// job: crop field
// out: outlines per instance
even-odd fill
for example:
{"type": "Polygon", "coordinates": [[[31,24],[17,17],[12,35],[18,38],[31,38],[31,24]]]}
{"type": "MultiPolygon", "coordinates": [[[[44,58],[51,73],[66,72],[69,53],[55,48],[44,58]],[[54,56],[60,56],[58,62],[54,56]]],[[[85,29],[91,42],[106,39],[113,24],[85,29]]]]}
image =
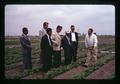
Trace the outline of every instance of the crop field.
{"type": "Polygon", "coordinates": [[[5,57],[4,55],[5,61],[5,74],[5,78],[8,79],[87,79],[85,80],[92,79],[111,79],[115,78],[115,36],[107,35],[100,35],[102,36],[98,36],[98,57],[97,55],[98,60],[96,65],[87,68],[83,67],[82,66],[83,63],[84,65],[86,57],[86,52],[84,42],[84,36],[80,36],[79,39],[78,51],[77,56],[77,62],[69,64],[70,65],[63,65],[64,59],[64,55],[63,53],[64,51],[61,52],[62,58],[61,56],[62,62],[62,63],[60,67],[56,68],[52,68],[45,74],[42,73],[40,67],[41,69],[40,65],[39,60],[40,62],[40,42],[39,37],[35,36],[32,36],[30,37],[32,45],[32,64],[33,68],[30,70],[23,71],[22,64],[21,47],[18,36],[6,36],[5,39],[5,57]]]}

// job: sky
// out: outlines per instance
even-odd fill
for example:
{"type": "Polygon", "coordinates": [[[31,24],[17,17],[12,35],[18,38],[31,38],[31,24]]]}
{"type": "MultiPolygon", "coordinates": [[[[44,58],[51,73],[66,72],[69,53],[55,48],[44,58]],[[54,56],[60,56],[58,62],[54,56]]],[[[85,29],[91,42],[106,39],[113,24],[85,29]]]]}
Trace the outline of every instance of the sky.
{"type": "Polygon", "coordinates": [[[70,31],[70,27],[71,25],[75,25],[75,28],[76,32],[83,34],[83,33],[87,33],[87,32],[89,28],[93,28],[94,32],[95,32],[99,35],[115,35],[115,7],[112,5],[27,5],[23,4],[25,5],[6,5],[5,8],[5,36],[10,35],[14,36],[15,35],[21,35],[22,33],[22,29],[23,27],[27,27],[29,31],[29,35],[39,35],[39,29],[40,31],[43,27],[43,22],[48,22],[49,24],[49,28],[51,28],[54,30],[56,29],[57,25],[61,25],[63,28],[60,34],[64,34],[66,30],[67,31],[70,31]]]}

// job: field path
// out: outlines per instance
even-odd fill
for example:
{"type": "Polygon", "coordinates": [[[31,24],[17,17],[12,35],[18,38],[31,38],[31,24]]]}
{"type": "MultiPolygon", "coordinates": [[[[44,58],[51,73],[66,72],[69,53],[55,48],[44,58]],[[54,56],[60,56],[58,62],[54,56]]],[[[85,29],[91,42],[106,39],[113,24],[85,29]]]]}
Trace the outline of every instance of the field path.
{"type": "MultiPolygon", "coordinates": [[[[5,48],[17,48],[22,46],[20,44],[16,44],[14,45],[5,45],[5,48]]],[[[36,43],[32,43],[32,46],[36,45],[36,43]]]]}
{"type": "Polygon", "coordinates": [[[87,68],[80,66],[76,67],[78,68],[74,68],[68,71],[67,71],[64,73],[53,78],[54,79],[72,79],[73,76],[85,70],[87,68]]]}
{"type": "Polygon", "coordinates": [[[108,63],[102,66],[102,67],[97,70],[93,72],[87,77],[84,79],[104,79],[108,76],[113,72],[115,72],[115,60],[113,60],[108,63]]]}
{"type": "Polygon", "coordinates": [[[45,74],[42,72],[37,72],[39,73],[35,73],[31,75],[21,78],[24,79],[35,79],[39,78],[40,79],[41,77],[42,79],[45,74]]]}
{"type": "Polygon", "coordinates": [[[6,74],[13,77],[14,76],[16,76],[16,74],[19,74],[23,72],[23,68],[22,65],[17,66],[16,68],[5,71],[5,75],[6,74]]]}
{"type": "MultiPolygon", "coordinates": [[[[5,66],[11,66],[9,65],[15,64],[16,66],[12,68],[11,69],[14,69],[22,65],[23,64],[22,60],[20,61],[15,63],[11,63],[11,64],[5,66]]],[[[38,58],[32,58],[32,64],[36,63],[37,62],[38,63],[40,59],[38,58]]],[[[10,70],[10,69],[6,69],[6,71],[10,70]]]]}
{"type": "MultiPolygon", "coordinates": [[[[12,69],[6,70],[5,74],[7,74],[11,76],[17,76],[15,75],[20,74],[24,72],[23,66],[22,65],[22,61],[19,65],[12,69]]],[[[40,66],[39,61],[39,59],[34,59],[37,61],[35,62],[34,62],[32,66],[35,67],[39,67],[40,66]]]]}
{"type": "MultiPolygon", "coordinates": [[[[92,73],[87,77],[84,79],[105,79],[105,77],[110,76],[108,75],[115,71],[115,60],[113,60],[108,63],[104,65],[100,68],[92,73]]],[[[87,68],[85,68],[81,66],[79,66],[79,67],[71,69],[71,70],[57,76],[52,79],[73,79],[73,75],[74,76],[80,73],[86,69],[87,68]]]]}

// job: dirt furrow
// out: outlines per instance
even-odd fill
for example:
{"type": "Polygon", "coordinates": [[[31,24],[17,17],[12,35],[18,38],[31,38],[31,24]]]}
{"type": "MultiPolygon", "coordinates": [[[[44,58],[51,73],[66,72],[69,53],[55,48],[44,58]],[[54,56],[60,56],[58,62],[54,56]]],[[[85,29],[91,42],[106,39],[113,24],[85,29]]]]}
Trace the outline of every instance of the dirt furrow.
{"type": "Polygon", "coordinates": [[[107,75],[108,76],[113,72],[115,72],[115,60],[113,60],[108,63],[104,65],[100,68],[97,70],[93,72],[87,77],[84,79],[106,79],[107,75]]]}
{"type": "Polygon", "coordinates": [[[85,67],[80,66],[76,68],[74,68],[64,73],[53,78],[54,79],[72,79],[73,76],[77,74],[78,74],[86,69],[85,67]]]}

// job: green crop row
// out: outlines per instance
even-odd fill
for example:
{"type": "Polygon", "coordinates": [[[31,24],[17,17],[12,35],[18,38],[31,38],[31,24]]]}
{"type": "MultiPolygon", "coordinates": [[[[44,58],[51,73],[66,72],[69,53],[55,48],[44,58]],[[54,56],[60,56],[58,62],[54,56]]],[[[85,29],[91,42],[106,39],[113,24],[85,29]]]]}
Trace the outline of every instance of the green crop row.
{"type": "Polygon", "coordinates": [[[113,55],[107,55],[109,56],[105,56],[99,59],[96,65],[90,67],[84,71],[78,74],[73,77],[75,79],[83,79],[89,75],[93,72],[98,69],[102,66],[107,63],[111,60],[114,60],[115,56],[113,55]]]}
{"type": "MultiPolygon", "coordinates": [[[[82,64],[85,62],[85,58],[81,58],[77,60],[79,61],[77,63],[73,63],[69,65],[65,66],[67,65],[63,66],[58,67],[60,68],[54,68],[47,72],[49,73],[45,74],[47,75],[42,78],[44,79],[49,79],[47,78],[51,79],[56,76],[64,72],[69,70],[82,64]]],[[[37,68],[33,67],[35,68],[29,71],[21,73],[23,74],[18,74],[15,76],[14,77],[6,76],[7,78],[11,78],[15,79],[18,78],[22,78],[26,76],[30,75],[34,73],[36,73],[40,71],[39,68],[37,68]]],[[[108,57],[109,53],[108,55],[106,54],[105,56],[102,54],[103,55],[99,56],[99,58],[102,57],[103,59],[103,57],[108,57]]]]}

